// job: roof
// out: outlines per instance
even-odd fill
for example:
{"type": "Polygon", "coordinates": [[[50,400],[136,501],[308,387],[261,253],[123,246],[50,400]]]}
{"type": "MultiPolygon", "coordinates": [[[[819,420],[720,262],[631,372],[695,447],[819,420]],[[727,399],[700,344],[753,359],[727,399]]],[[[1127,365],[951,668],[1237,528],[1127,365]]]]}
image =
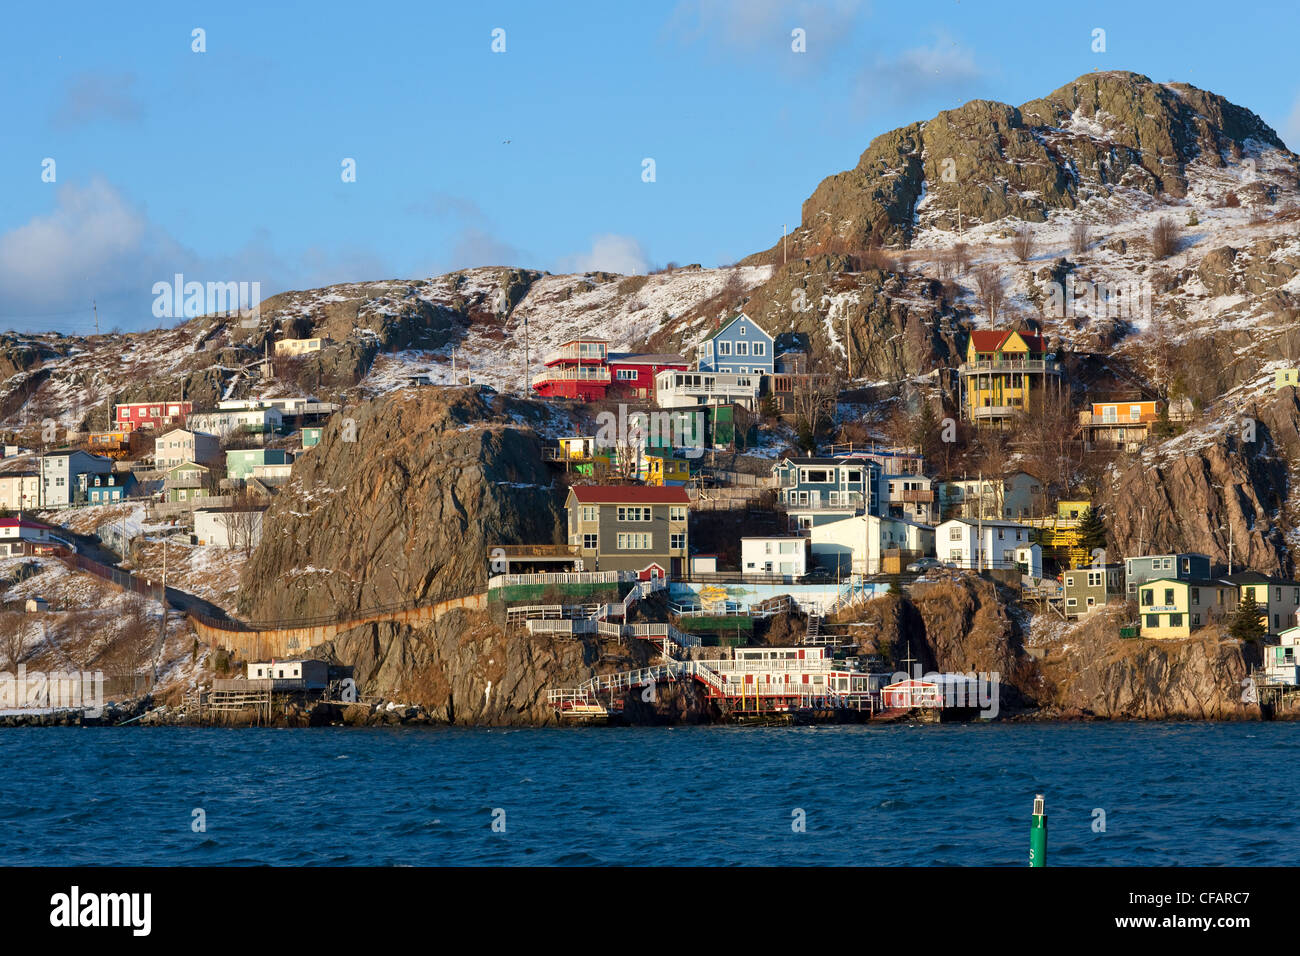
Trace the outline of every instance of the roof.
{"type": "Polygon", "coordinates": [[[737,322],[742,319],[746,319],[767,338],[772,339],[772,336],[767,333],[760,325],[745,313],[741,312],[723,325],[715,332],[711,335],[706,337],[706,341],[715,338],[719,336],[737,322]]]}
{"type": "Polygon", "coordinates": [[[999,351],[1013,334],[1018,333],[1025,342],[1031,352],[1041,352],[1045,350],[1045,343],[1041,335],[1017,329],[1008,330],[973,330],[970,334],[970,340],[977,352],[994,352],[999,351]]]}
{"type": "Polygon", "coordinates": [[[1288,579],[1266,575],[1256,571],[1244,571],[1222,576],[1217,580],[1235,585],[1258,584],[1278,585],[1292,587],[1296,587],[1298,582],[1288,579]]]}
{"type": "Polygon", "coordinates": [[[797,465],[822,465],[826,466],[845,465],[877,464],[870,459],[854,455],[856,456],[832,457],[788,457],[782,460],[797,465]]]}
{"type": "Polygon", "coordinates": [[[679,354],[663,353],[611,353],[607,355],[608,364],[639,364],[662,365],[681,365],[685,366],[689,364],[684,357],[679,354]]]}
{"type": "Polygon", "coordinates": [[[0,518],[0,527],[24,527],[43,530],[48,526],[23,519],[12,517],[0,518]]]}
{"type": "Polygon", "coordinates": [[[579,503],[603,504],[630,503],[661,504],[689,504],[689,497],[684,487],[578,485],[569,489],[579,503]]]}
{"type": "Polygon", "coordinates": [[[1194,579],[1162,577],[1145,581],[1140,586],[1145,587],[1145,586],[1163,582],[1194,587],[1232,587],[1230,583],[1222,581],[1216,581],[1205,579],[1194,579]]]}
{"type": "Polygon", "coordinates": [[[956,523],[960,523],[975,527],[1011,527],[1029,529],[1030,526],[1014,521],[994,519],[975,519],[960,517],[952,518],[936,527],[940,527],[944,524],[956,523]]]}

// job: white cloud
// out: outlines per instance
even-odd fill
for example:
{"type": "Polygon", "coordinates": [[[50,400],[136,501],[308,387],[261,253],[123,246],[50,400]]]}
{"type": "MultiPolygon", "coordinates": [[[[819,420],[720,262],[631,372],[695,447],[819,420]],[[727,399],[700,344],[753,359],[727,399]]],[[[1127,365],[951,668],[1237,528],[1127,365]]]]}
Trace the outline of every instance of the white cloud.
{"type": "Polygon", "coordinates": [[[629,235],[605,234],[594,238],[590,250],[561,258],[557,268],[560,273],[602,271],[628,275],[645,273],[649,267],[649,259],[639,241],[629,235]]]}
{"type": "Polygon", "coordinates": [[[942,96],[968,97],[974,85],[985,78],[985,71],[977,64],[973,52],[946,34],[940,34],[932,44],[913,47],[889,57],[877,57],[874,63],[861,71],[857,81],[857,99],[870,111],[875,104],[883,103],[888,106],[911,106],[942,96]]]}
{"type": "Polygon", "coordinates": [[[1297,143],[1300,143],[1300,96],[1297,97],[1283,127],[1278,133],[1288,145],[1288,148],[1294,149],[1297,143]]]}
{"type": "Polygon", "coordinates": [[[80,126],[96,120],[108,120],[126,123],[136,122],[143,116],[144,108],[134,91],[135,75],[130,73],[117,74],[88,72],[74,77],[64,91],[62,101],[54,115],[54,126],[62,128],[80,126]]]}
{"type": "Polygon", "coordinates": [[[391,277],[393,271],[365,248],[310,247],[294,258],[277,253],[266,230],[256,230],[242,247],[221,255],[201,255],[185,246],[101,177],[85,185],[59,185],[52,209],[0,235],[0,327],[26,331],[53,330],[79,334],[94,329],[90,302],[97,301],[101,328],[133,330],[158,326],[152,314],[153,284],[183,272],[187,280],[206,282],[258,282],[263,299],[286,289],[312,288],[340,282],[391,277]]]}
{"type": "Polygon", "coordinates": [[[712,41],[744,51],[771,46],[774,51],[790,52],[791,30],[800,28],[806,31],[809,55],[837,44],[850,32],[854,20],[864,6],[861,0],[681,0],[674,9],[667,25],[667,30],[685,42],[712,41]]]}

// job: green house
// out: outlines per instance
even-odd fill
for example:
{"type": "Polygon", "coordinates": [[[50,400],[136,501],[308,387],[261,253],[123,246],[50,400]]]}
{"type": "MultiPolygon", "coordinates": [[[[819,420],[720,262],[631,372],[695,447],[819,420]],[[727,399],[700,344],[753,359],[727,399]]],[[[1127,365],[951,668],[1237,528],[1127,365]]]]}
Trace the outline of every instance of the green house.
{"type": "Polygon", "coordinates": [[[302,430],[302,448],[305,449],[316,446],[320,443],[323,432],[323,427],[304,427],[302,430]]]}
{"type": "Polygon", "coordinates": [[[255,467],[265,465],[283,465],[292,463],[292,456],[288,451],[281,449],[254,448],[256,449],[232,449],[227,452],[227,477],[232,480],[243,480],[251,476],[255,467]]]}

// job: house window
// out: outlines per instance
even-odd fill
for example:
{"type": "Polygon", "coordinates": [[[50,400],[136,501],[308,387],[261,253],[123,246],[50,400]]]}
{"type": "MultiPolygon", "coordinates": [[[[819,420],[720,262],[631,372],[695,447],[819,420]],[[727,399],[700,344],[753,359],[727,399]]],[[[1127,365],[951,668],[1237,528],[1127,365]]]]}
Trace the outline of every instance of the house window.
{"type": "Polygon", "coordinates": [[[587,550],[595,550],[598,546],[598,534],[583,534],[583,548],[587,550]]]}
{"type": "Polygon", "coordinates": [[[1088,572],[1088,587],[1096,587],[1102,585],[1102,572],[1088,572]]]}
{"type": "Polygon", "coordinates": [[[1199,627],[1201,623],[1200,617],[1199,613],[1190,615],[1191,626],[1195,627],[1199,627]]]}
{"type": "Polygon", "coordinates": [[[717,343],[718,348],[717,350],[719,355],[725,355],[729,356],[731,353],[731,343],[724,340],[717,343]]]}
{"type": "Polygon", "coordinates": [[[616,373],[616,379],[620,381],[630,381],[638,379],[638,371],[635,369],[618,369],[616,373]]]}
{"type": "Polygon", "coordinates": [[[1154,605],[1154,593],[1153,589],[1143,589],[1141,592],[1141,602],[1142,606],[1147,607],[1154,605]]]}
{"type": "Polygon", "coordinates": [[[1148,614],[1145,619],[1146,621],[1146,627],[1150,628],[1154,628],[1158,627],[1159,616],[1154,614],[1148,614]]]}
{"type": "Polygon", "coordinates": [[[1200,604],[1199,588],[1192,587],[1194,588],[1190,588],[1190,604],[1200,604]]]}
{"type": "Polygon", "coordinates": [[[670,520],[678,521],[679,520],[687,520],[687,506],[670,506],[670,520]]]}
{"type": "Polygon", "coordinates": [[[648,550],[650,547],[650,535],[646,533],[619,533],[617,537],[618,541],[618,550],[648,550]]]}
{"type": "Polygon", "coordinates": [[[1164,603],[1166,606],[1174,604],[1174,589],[1167,588],[1164,592],[1164,603]]]}
{"type": "Polygon", "coordinates": [[[962,541],[962,530],[960,526],[954,526],[950,528],[949,535],[949,541],[962,541]]]}
{"type": "Polygon", "coordinates": [[[594,521],[598,519],[598,507],[594,506],[582,506],[581,511],[581,521],[594,521]]]}
{"type": "Polygon", "coordinates": [[[620,506],[618,509],[618,520],[621,522],[638,522],[643,521],[647,522],[651,520],[651,508],[647,507],[628,507],[620,506]]]}
{"type": "Polygon", "coordinates": [[[758,356],[765,356],[765,343],[761,342],[753,342],[752,354],[757,357],[758,356]]]}
{"type": "Polygon", "coordinates": [[[1074,598],[1066,598],[1066,605],[1071,607],[1077,605],[1077,600],[1074,598]]]}
{"type": "Polygon", "coordinates": [[[686,546],[686,533],[672,533],[670,536],[670,549],[675,550],[683,550],[686,546]]]}
{"type": "Polygon", "coordinates": [[[1169,616],[1169,627],[1181,627],[1183,623],[1183,615],[1180,613],[1171,613],[1169,616]]]}

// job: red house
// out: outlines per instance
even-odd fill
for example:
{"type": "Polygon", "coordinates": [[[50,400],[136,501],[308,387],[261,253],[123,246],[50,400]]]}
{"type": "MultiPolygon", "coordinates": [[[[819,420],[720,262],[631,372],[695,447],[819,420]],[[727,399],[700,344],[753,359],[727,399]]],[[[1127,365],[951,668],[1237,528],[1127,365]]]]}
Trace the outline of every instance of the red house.
{"type": "Polygon", "coordinates": [[[193,411],[193,403],[188,401],[157,401],[119,404],[115,405],[114,427],[120,431],[132,431],[142,428],[158,428],[174,425],[183,425],[185,417],[193,411]]]}
{"type": "Polygon", "coordinates": [[[690,367],[681,355],[664,354],[610,353],[608,359],[611,375],[610,389],[617,394],[627,388],[634,397],[653,399],[655,392],[655,375],[664,370],[686,370],[690,367]]]}
{"type": "Polygon", "coordinates": [[[588,401],[604,399],[611,390],[640,398],[652,398],[654,394],[654,376],[665,369],[685,370],[690,366],[681,355],[663,354],[610,353],[606,339],[580,338],[564,343],[560,348],[545,359],[546,370],[533,377],[532,386],[542,397],[557,397],[588,401]]]}
{"type": "Polygon", "coordinates": [[[572,398],[587,401],[602,399],[610,383],[610,370],[607,363],[608,345],[606,340],[581,338],[567,342],[545,359],[546,370],[533,377],[532,386],[542,397],[572,398]]]}

